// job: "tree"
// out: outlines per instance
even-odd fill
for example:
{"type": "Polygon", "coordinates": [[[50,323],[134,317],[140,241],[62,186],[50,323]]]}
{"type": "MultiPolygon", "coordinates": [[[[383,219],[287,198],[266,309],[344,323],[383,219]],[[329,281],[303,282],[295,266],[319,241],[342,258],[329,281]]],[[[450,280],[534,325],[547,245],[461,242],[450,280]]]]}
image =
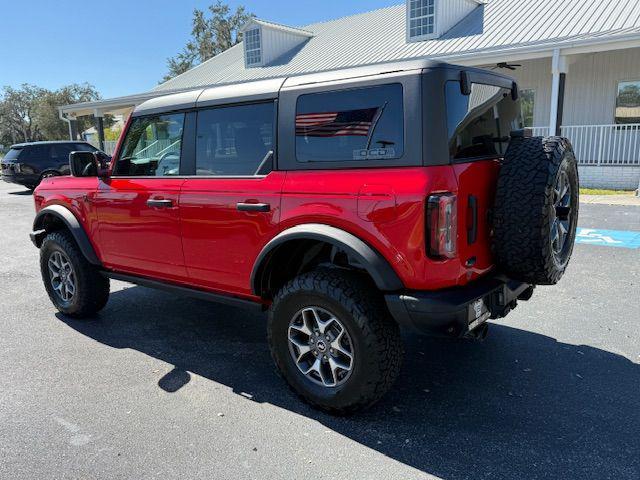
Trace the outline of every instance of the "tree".
{"type": "Polygon", "coordinates": [[[13,143],[28,141],[41,140],[44,138],[42,133],[36,122],[36,118],[39,99],[43,96],[45,90],[33,85],[23,84],[18,90],[11,87],[4,87],[3,92],[3,98],[0,104],[0,131],[2,131],[1,137],[13,143]]]}
{"type": "MultiPolygon", "coordinates": [[[[18,89],[10,87],[4,87],[0,100],[0,143],[7,144],[32,141],[49,140],[58,140],[68,137],[68,124],[59,118],[58,107],[64,105],[82,102],[100,100],[100,95],[91,84],[85,83],[64,86],[56,91],[52,91],[32,85],[24,84],[18,89]]],[[[83,117],[78,119],[78,130],[82,131],[94,125],[92,117],[83,117]]],[[[109,127],[113,121],[111,117],[105,117],[105,127],[109,127]]]]}
{"type": "MultiPolygon", "coordinates": [[[[58,107],[64,105],[99,100],[101,97],[92,85],[85,83],[83,84],[73,84],[65,86],[55,91],[47,91],[43,96],[40,102],[37,111],[37,121],[44,135],[48,139],[59,139],[68,137],[68,124],[60,120],[58,112],[58,107]]],[[[78,131],[81,132],[94,125],[93,117],[80,117],[78,120],[78,131]]],[[[109,126],[107,122],[105,117],[105,127],[109,126]]]]}
{"type": "Polygon", "coordinates": [[[162,80],[164,82],[187,71],[197,65],[227,50],[243,40],[239,29],[256,15],[247,12],[243,6],[238,7],[232,14],[230,7],[219,0],[208,8],[211,18],[207,18],[204,11],[195,8],[193,14],[191,38],[181,52],[175,56],[167,59],[168,72],[162,80]]]}

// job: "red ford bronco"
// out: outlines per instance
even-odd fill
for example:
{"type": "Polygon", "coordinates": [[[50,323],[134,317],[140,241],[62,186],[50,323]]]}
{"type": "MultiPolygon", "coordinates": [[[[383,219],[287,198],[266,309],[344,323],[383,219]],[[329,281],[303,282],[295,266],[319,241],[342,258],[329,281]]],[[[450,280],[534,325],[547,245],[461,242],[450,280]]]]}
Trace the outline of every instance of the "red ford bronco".
{"type": "Polygon", "coordinates": [[[71,176],[46,179],[35,192],[36,215],[31,238],[40,249],[42,278],[50,298],[60,313],[74,317],[91,317],[108,303],[110,278],[235,305],[268,310],[268,338],[275,364],[292,389],[310,404],[338,415],[373,404],[389,389],[401,368],[401,326],[419,333],[451,337],[483,337],[489,319],[504,317],[519,301],[530,299],[536,284],[554,285],[563,276],[573,249],[578,211],[578,173],[570,142],[560,137],[532,138],[522,129],[517,84],[510,78],[483,70],[424,61],[412,61],[194,90],[156,98],[135,108],[112,160],[97,152],[75,152],[70,155],[71,176]]]}

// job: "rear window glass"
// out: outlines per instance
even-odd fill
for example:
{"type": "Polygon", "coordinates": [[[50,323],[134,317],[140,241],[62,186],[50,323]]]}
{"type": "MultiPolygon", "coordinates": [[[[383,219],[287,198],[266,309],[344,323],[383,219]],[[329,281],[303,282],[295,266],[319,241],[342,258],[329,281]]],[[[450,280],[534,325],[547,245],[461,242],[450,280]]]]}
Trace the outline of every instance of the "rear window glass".
{"type": "Polygon", "coordinates": [[[17,160],[22,152],[22,148],[13,148],[15,149],[10,149],[8,153],[5,155],[4,160],[17,160]]]}
{"type": "Polygon", "coordinates": [[[522,121],[520,112],[519,103],[511,99],[511,90],[495,86],[480,84],[472,84],[471,95],[463,95],[461,91],[460,82],[450,80],[446,85],[447,116],[450,154],[453,159],[465,159],[503,156],[508,145],[510,132],[522,128],[522,121]]]}
{"type": "Polygon", "coordinates": [[[295,132],[296,138],[296,155],[298,162],[326,162],[386,160],[400,158],[404,152],[404,134],[403,89],[400,83],[380,86],[303,95],[299,97],[297,104],[295,132]]]}

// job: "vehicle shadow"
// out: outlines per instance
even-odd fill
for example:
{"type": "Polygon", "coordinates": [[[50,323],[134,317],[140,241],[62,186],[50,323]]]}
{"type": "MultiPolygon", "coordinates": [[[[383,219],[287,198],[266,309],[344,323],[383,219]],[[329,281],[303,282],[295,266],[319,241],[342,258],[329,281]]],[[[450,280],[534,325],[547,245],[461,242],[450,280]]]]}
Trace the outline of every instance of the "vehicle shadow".
{"type": "Polygon", "coordinates": [[[29,196],[33,195],[33,190],[25,189],[27,190],[16,191],[12,191],[8,192],[9,195],[24,196],[29,196]]]}
{"type": "Polygon", "coordinates": [[[266,342],[264,316],[233,308],[164,294],[135,286],[112,294],[109,304],[95,321],[79,321],[59,316],[62,321],[80,333],[112,347],[134,349],[173,365],[174,369],[159,381],[158,387],[173,393],[190,381],[190,372],[232,388],[237,393],[312,418],[338,433],[402,463],[445,479],[490,478],[639,478],[640,426],[640,366],[617,354],[589,346],[562,344],[551,337],[495,324],[485,342],[447,341],[407,336],[405,364],[400,379],[385,399],[367,411],[348,418],[335,418],[310,408],[293,396],[274,371],[266,342]]]}

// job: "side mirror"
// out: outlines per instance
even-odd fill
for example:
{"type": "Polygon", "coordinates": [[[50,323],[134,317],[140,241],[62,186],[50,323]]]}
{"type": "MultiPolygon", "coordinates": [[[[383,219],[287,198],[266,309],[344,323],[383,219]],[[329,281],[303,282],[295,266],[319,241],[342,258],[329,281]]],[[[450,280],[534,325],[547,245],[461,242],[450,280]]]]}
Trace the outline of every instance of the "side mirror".
{"type": "Polygon", "coordinates": [[[70,169],[72,176],[77,177],[101,177],[106,175],[106,161],[111,158],[102,152],[78,151],[70,153],[69,157],[70,169]]]}

